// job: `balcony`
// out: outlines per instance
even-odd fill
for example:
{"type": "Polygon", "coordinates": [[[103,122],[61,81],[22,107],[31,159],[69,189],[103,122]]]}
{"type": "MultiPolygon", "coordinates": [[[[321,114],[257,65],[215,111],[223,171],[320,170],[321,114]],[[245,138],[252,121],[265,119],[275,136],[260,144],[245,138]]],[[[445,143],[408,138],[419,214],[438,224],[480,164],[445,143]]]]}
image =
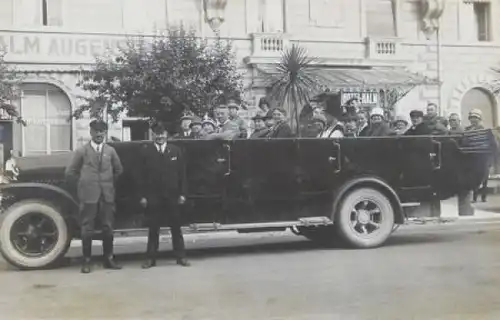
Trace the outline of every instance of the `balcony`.
{"type": "Polygon", "coordinates": [[[281,33],[253,33],[252,36],[252,56],[257,57],[276,58],[280,57],[282,52],[288,47],[289,41],[286,35],[281,33]]]}
{"type": "Polygon", "coordinates": [[[402,60],[403,56],[402,48],[400,40],[397,38],[366,38],[367,50],[367,58],[373,60],[402,60]]]}

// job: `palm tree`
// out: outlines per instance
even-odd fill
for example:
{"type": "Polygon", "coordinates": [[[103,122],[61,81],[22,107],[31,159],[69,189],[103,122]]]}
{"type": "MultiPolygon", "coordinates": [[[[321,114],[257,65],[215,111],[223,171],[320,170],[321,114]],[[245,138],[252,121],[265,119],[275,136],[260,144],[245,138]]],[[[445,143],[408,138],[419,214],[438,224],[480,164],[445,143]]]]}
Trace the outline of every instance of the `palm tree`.
{"type": "Polygon", "coordinates": [[[287,105],[289,109],[291,127],[294,127],[294,119],[296,129],[300,136],[299,123],[299,118],[300,108],[304,105],[309,102],[312,97],[321,92],[327,87],[328,81],[322,74],[322,70],[314,66],[320,61],[316,58],[310,57],[305,48],[299,46],[294,44],[292,47],[284,51],[279,62],[271,72],[263,70],[270,92],[271,97],[279,106],[287,105]]]}

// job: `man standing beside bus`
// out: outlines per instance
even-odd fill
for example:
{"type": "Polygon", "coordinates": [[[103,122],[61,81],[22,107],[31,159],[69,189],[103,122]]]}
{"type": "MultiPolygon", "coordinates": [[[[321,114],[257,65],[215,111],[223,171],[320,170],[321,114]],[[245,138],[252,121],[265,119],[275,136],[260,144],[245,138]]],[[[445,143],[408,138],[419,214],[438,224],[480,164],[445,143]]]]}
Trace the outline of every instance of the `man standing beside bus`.
{"type": "Polygon", "coordinates": [[[122,269],[113,259],[113,226],[115,206],[115,182],[122,173],[123,169],[121,162],[114,148],[104,142],[107,130],[107,124],[100,120],[93,120],[90,124],[91,142],[76,150],[70,163],[65,172],[68,181],[72,184],[77,183],[77,192],[80,204],[82,248],[83,256],[82,273],[91,273],[91,252],[96,217],[100,220],[102,227],[104,267],[108,269],[122,269]]]}
{"type": "Polygon", "coordinates": [[[148,234],[147,259],[142,267],[146,269],[156,266],[156,262],[159,245],[159,234],[161,225],[165,223],[169,225],[171,231],[173,248],[178,264],[186,267],[191,264],[186,260],[184,241],[181,229],[181,205],[185,204],[187,191],[184,154],[181,149],[175,145],[167,144],[167,131],[162,124],[157,124],[152,127],[154,144],[150,145],[145,145],[142,151],[142,167],[138,179],[139,189],[142,194],[140,203],[146,210],[146,219],[149,230],[148,234]]]}

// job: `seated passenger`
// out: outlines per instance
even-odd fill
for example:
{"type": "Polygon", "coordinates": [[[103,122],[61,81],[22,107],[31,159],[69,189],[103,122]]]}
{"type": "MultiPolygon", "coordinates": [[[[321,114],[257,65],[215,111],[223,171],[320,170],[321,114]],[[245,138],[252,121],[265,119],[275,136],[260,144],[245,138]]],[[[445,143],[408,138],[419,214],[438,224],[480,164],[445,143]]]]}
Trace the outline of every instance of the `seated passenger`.
{"type": "Polygon", "coordinates": [[[325,114],[325,116],[327,120],[327,125],[323,130],[318,136],[318,138],[340,138],[344,137],[344,125],[338,121],[338,119],[334,116],[329,114],[325,114]]]}
{"type": "Polygon", "coordinates": [[[368,131],[369,125],[368,121],[369,117],[367,113],[363,111],[359,111],[357,115],[358,120],[357,121],[357,132],[356,136],[366,136],[366,135],[368,131]]]}
{"type": "Polygon", "coordinates": [[[474,109],[470,111],[468,115],[468,119],[470,123],[470,125],[465,128],[465,131],[481,130],[485,128],[482,123],[482,111],[478,109],[474,109]]]}
{"type": "Polygon", "coordinates": [[[372,137],[376,137],[389,136],[393,133],[385,120],[384,110],[378,107],[374,107],[370,115],[370,125],[366,136],[372,137]]]}
{"type": "Polygon", "coordinates": [[[424,121],[429,129],[431,130],[431,134],[434,135],[440,135],[447,134],[447,129],[445,125],[443,123],[443,117],[440,117],[437,112],[437,105],[433,103],[429,103],[427,106],[427,113],[424,117],[424,121]]]}
{"type": "Polygon", "coordinates": [[[234,122],[229,119],[229,111],[226,105],[221,105],[217,108],[216,112],[219,124],[219,127],[216,132],[208,135],[205,138],[209,140],[231,140],[237,138],[240,134],[239,127],[238,123],[234,122]]]}
{"type": "Polygon", "coordinates": [[[450,128],[449,129],[448,133],[452,135],[454,134],[458,134],[463,133],[464,130],[463,129],[461,125],[461,120],[459,114],[455,113],[451,113],[449,116],[449,120],[448,120],[450,128]]]}
{"type": "Polygon", "coordinates": [[[327,122],[327,120],[325,116],[321,114],[314,114],[312,118],[307,125],[307,129],[303,135],[305,137],[310,137],[308,138],[317,137],[323,131],[326,126],[327,122]]]}
{"type": "Polygon", "coordinates": [[[202,130],[204,131],[204,135],[206,135],[211,134],[215,132],[217,127],[217,123],[212,119],[208,117],[204,117],[206,118],[202,121],[202,130]]]}
{"type": "Polygon", "coordinates": [[[291,129],[290,125],[286,122],[287,118],[286,119],[287,114],[285,109],[279,108],[274,108],[272,112],[273,119],[275,123],[273,127],[272,127],[268,136],[270,138],[289,138],[294,136],[291,129]]]}
{"type": "Polygon", "coordinates": [[[190,125],[189,125],[191,133],[190,134],[190,138],[193,139],[200,139],[204,136],[204,132],[202,129],[202,120],[198,117],[194,116],[191,121],[190,125]]]}
{"type": "Polygon", "coordinates": [[[345,122],[345,131],[344,136],[347,137],[356,137],[357,135],[357,116],[350,116],[345,122]]]}
{"type": "Polygon", "coordinates": [[[396,135],[402,135],[407,131],[408,127],[408,122],[405,117],[401,116],[397,116],[393,123],[394,127],[394,131],[396,135]]]}
{"type": "Polygon", "coordinates": [[[273,118],[273,109],[269,109],[265,115],[265,121],[266,127],[270,129],[274,126],[275,122],[273,118]]]}
{"type": "Polygon", "coordinates": [[[250,139],[253,139],[266,138],[270,131],[267,127],[265,123],[265,116],[261,114],[258,114],[251,119],[254,121],[254,132],[251,134],[250,139]]]}
{"type": "Polygon", "coordinates": [[[432,134],[432,131],[427,125],[424,121],[424,115],[423,111],[419,110],[414,110],[410,112],[410,116],[412,124],[412,126],[406,131],[404,135],[410,136],[423,135],[428,135],[432,134]]]}

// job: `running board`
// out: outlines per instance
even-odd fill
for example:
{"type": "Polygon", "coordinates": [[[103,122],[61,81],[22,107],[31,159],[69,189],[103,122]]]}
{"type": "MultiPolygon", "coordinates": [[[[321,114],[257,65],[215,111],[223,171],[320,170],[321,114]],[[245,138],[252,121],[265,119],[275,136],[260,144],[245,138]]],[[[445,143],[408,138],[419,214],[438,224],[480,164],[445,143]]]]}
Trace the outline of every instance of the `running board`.
{"type": "MultiPolygon", "coordinates": [[[[251,232],[252,228],[256,230],[263,229],[275,229],[292,227],[297,226],[301,226],[306,227],[328,225],[333,224],[333,221],[327,217],[307,217],[305,218],[300,218],[296,221],[271,222],[253,223],[232,224],[208,223],[192,224],[188,226],[182,227],[183,233],[190,234],[188,233],[207,232],[228,231],[247,230],[251,232]]],[[[119,229],[114,231],[114,234],[118,236],[130,236],[144,233],[148,229],[144,228],[137,228],[135,229],[119,229]]],[[[170,234],[170,228],[164,227],[159,229],[161,234],[170,234]]]]}

